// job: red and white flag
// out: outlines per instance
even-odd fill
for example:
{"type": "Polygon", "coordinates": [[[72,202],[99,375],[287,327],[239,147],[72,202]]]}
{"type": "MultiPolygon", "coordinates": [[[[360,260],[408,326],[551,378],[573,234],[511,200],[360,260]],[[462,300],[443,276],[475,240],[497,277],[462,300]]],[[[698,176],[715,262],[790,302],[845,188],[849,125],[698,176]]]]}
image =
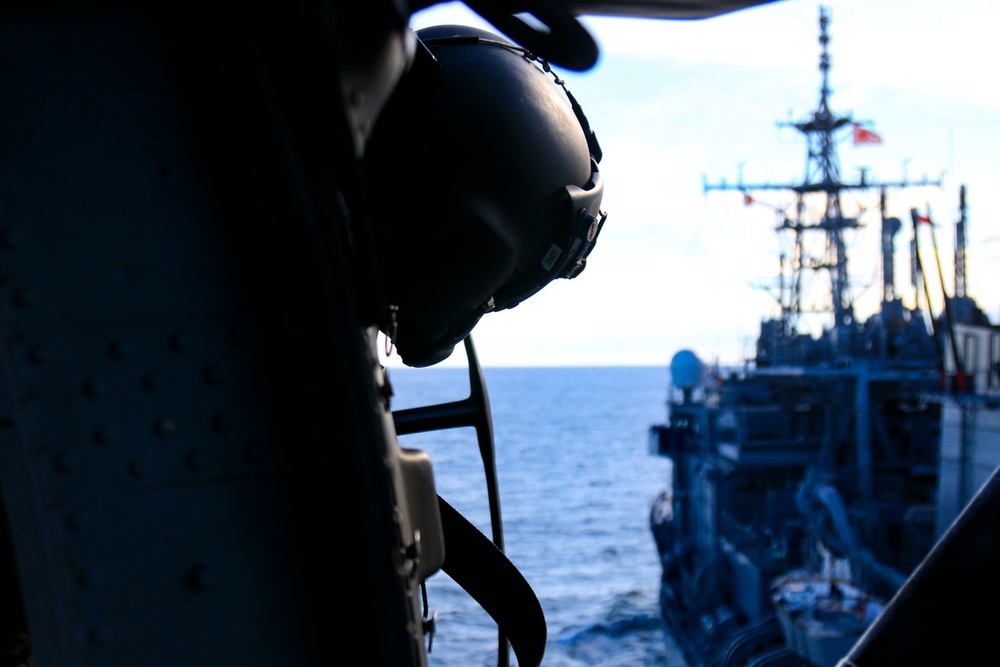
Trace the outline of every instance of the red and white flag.
{"type": "Polygon", "coordinates": [[[877,144],[881,144],[882,140],[881,136],[875,132],[862,127],[857,123],[853,123],[853,145],[877,144]]]}

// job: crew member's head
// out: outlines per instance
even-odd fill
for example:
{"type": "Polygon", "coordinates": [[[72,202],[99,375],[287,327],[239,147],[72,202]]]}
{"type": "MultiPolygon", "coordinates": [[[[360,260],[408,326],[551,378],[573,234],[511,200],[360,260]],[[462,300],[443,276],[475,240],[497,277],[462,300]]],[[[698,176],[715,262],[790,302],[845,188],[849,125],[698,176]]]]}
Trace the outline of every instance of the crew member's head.
{"type": "Polygon", "coordinates": [[[365,173],[387,303],[397,307],[394,327],[383,325],[407,366],[429,366],[447,358],[486,312],[511,308],[556,278],[572,278],[582,270],[606,216],[600,211],[603,183],[598,167],[602,152],[579,106],[547,64],[490,32],[463,26],[438,26],[417,31],[417,55],[377,123],[366,151],[365,173]]]}

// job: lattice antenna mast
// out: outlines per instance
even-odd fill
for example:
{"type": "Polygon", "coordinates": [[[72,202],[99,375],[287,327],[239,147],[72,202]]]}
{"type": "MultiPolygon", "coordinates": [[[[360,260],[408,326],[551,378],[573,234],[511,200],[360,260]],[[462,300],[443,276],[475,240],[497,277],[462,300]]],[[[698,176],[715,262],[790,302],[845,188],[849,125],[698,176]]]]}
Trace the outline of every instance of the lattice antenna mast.
{"type": "Polygon", "coordinates": [[[967,289],[966,282],[966,249],[967,235],[966,226],[967,222],[966,193],[965,187],[963,184],[960,188],[960,216],[956,224],[956,241],[954,253],[955,281],[955,298],[965,297],[967,289]]]}
{"type": "MultiPolygon", "coordinates": [[[[831,92],[829,82],[830,58],[828,47],[830,39],[828,29],[830,21],[829,11],[821,6],[819,23],[820,27],[819,41],[821,48],[819,67],[822,77],[819,103],[810,120],[788,123],[805,136],[808,146],[805,182],[798,189],[799,197],[808,192],[822,192],[826,196],[822,220],[815,226],[826,233],[826,255],[817,266],[830,272],[832,305],[836,327],[853,324],[854,316],[844,237],[844,230],[857,227],[857,221],[842,216],[840,190],[846,186],[841,180],[839,159],[836,147],[835,132],[851,122],[850,116],[837,116],[830,111],[829,100],[831,92]]],[[[800,216],[796,229],[799,234],[807,228],[800,216]]]]}
{"type": "Polygon", "coordinates": [[[805,177],[801,184],[745,184],[741,175],[736,185],[704,183],[704,190],[740,190],[750,202],[749,192],[767,190],[793,191],[797,198],[791,218],[785,217],[777,230],[793,232],[795,255],[787,263],[791,278],[783,283],[789,294],[781,297],[782,317],[787,332],[795,331],[803,309],[801,303],[803,275],[805,271],[824,270],[829,272],[834,328],[853,327],[855,318],[844,234],[846,230],[859,227],[857,219],[844,217],[841,205],[842,191],[921,185],[940,185],[940,181],[930,181],[925,178],[920,181],[880,182],[867,181],[864,170],[856,183],[845,183],[841,178],[836,135],[845,126],[856,125],[850,115],[838,116],[831,111],[829,103],[831,92],[829,81],[831,61],[828,48],[830,16],[828,8],[820,7],[819,24],[819,39],[820,49],[819,67],[822,77],[818,107],[806,120],[782,123],[778,125],[793,127],[804,135],[808,146],[805,177]],[[819,231],[825,234],[826,243],[823,257],[816,259],[805,258],[803,236],[806,231],[819,231]],[[822,218],[817,222],[807,222],[804,195],[818,193],[824,197],[822,218]]]}

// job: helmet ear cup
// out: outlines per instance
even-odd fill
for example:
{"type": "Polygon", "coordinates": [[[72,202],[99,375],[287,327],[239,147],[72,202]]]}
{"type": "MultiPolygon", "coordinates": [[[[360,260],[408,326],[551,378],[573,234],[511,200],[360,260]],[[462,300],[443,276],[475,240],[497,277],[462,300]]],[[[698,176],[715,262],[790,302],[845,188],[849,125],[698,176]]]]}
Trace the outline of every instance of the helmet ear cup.
{"type": "Polygon", "coordinates": [[[445,359],[488,311],[512,307],[556,277],[573,277],[593,244],[593,234],[585,248],[571,238],[580,224],[580,210],[597,219],[602,190],[588,126],[549,73],[522,50],[488,32],[462,26],[438,26],[418,31],[418,55],[373,130],[363,163],[370,210],[378,231],[377,239],[387,303],[397,307],[394,343],[407,366],[426,366],[445,359]]]}

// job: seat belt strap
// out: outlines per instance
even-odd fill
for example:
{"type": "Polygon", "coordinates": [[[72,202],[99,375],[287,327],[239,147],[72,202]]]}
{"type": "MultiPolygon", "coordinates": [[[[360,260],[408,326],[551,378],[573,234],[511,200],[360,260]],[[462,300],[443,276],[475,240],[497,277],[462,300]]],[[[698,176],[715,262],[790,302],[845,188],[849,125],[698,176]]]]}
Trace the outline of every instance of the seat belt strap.
{"type": "Polygon", "coordinates": [[[442,569],[474,599],[491,616],[508,639],[515,653],[520,667],[536,667],[541,664],[547,637],[547,630],[543,610],[533,590],[512,562],[478,528],[438,495],[445,545],[445,559],[442,569]]]}

